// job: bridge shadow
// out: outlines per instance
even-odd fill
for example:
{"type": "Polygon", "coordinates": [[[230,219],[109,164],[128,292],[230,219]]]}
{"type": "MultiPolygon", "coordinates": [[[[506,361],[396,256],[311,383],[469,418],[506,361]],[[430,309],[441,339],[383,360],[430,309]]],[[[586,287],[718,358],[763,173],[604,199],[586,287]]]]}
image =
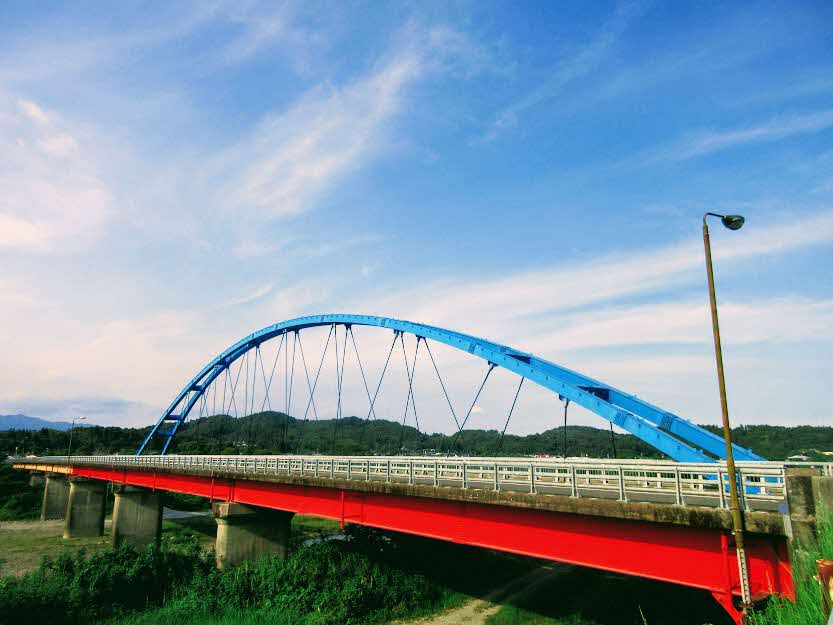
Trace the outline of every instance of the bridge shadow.
{"type": "Polygon", "coordinates": [[[578,623],[590,625],[732,625],[733,622],[708,592],[667,583],[599,571],[588,568],[551,563],[554,570],[538,583],[530,583],[526,590],[509,597],[498,615],[489,621],[489,625],[556,625],[578,623]]]}

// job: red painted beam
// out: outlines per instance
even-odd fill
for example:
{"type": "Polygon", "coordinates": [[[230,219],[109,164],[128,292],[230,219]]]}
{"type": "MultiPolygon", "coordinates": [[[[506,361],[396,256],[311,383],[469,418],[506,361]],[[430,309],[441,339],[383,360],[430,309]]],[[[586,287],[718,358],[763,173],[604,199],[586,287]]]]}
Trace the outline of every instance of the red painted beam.
{"type": "MultiPolygon", "coordinates": [[[[731,604],[730,595],[739,595],[736,558],[730,537],[720,531],[492,505],[362,492],[322,487],[305,487],[247,480],[224,480],[190,475],[89,467],[72,467],[72,474],[311,515],[492,549],[675,583],[711,591],[728,610],[731,604]]],[[[747,547],[753,595],[760,597],[775,594],[792,598],[794,594],[786,539],[778,537],[750,536],[747,547]]]]}

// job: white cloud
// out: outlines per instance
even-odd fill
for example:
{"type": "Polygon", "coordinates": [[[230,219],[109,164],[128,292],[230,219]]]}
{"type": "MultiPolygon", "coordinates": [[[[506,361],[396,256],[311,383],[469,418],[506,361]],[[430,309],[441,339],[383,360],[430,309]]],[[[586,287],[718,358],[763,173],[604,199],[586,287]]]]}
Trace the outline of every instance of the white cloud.
{"type": "Polygon", "coordinates": [[[731,129],[700,131],[676,145],[662,150],[650,160],[665,160],[682,161],[741,146],[775,141],[799,135],[820,132],[833,127],[833,108],[806,114],[777,117],[758,125],[731,129]]]}
{"type": "MultiPolygon", "coordinates": [[[[370,314],[378,314],[379,307],[391,314],[469,331],[491,337],[514,336],[521,326],[532,332],[546,331],[554,313],[640,294],[656,293],[669,288],[678,289],[704,277],[702,242],[693,240],[662,248],[587,260],[560,267],[513,274],[490,279],[471,279],[431,284],[378,300],[370,314]]],[[[736,238],[732,245],[715,246],[715,261],[759,258],[833,241],[833,211],[828,211],[788,224],[753,228],[753,220],[742,230],[731,235],[736,238]]],[[[356,305],[362,310],[367,310],[367,304],[363,300],[356,305]]]]}
{"type": "MultiPolygon", "coordinates": [[[[712,338],[708,304],[704,301],[685,301],[681,302],[665,302],[636,306],[607,308],[602,310],[559,316],[557,329],[549,334],[536,334],[536,348],[547,351],[560,351],[593,348],[613,348],[631,345],[652,345],[697,343],[709,345],[712,338]]],[[[726,330],[724,341],[729,346],[764,342],[773,343],[833,340],[833,300],[816,300],[792,297],[768,299],[756,299],[745,302],[724,302],[720,308],[721,323],[726,330]]]]}
{"type": "Polygon", "coordinates": [[[7,108],[0,120],[0,142],[6,146],[0,157],[0,249],[43,252],[65,247],[77,247],[96,237],[111,211],[112,194],[100,176],[97,155],[89,136],[80,142],[77,135],[85,133],[82,129],[73,129],[69,123],[30,100],[19,100],[14,106],[9,99],[0,98],[0,106],[7,108]]]}

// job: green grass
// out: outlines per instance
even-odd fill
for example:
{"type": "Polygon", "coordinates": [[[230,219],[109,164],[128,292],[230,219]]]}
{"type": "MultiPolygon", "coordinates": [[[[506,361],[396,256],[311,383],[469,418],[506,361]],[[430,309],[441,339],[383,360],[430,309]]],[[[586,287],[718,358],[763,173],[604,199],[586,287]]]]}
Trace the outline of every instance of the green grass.
{"type": "Polygon", "coordinates": [[[0,571],[5,575],[19,576],[34,570],[44,557],[57,557],[65,553],[73,554],[82,549],[92,553],[106,549],[110,546],[110,538],[106,531],[104,537],[80,538],[66,540],[62,538],[64,521],[18,521],[18,522],[0,522],[0,571]]]}
{"type": "Polygon", "coordinates": [[[771,600],[767,607],[752,614],[749,619],[750,625],[820,625],[827,622],[823,612],[819,584],[812,578],[816,573],[816,559],[833,559],[833,507],[819,506],[819,513],[817,517],[817,528],[818,540],[814,543],[803,546],[793,552],[793,571],[796,584],[796,601],[782,600],[771,600]]]}
{"type": "Polygon", "coordinates": [[[310,625],[310,618],[290,610],[283,611],[267,610],[247,610],[231,609],[218,613],[199,611],[173,606],[167,606],[162,608],[107,621],[107,625],[169,625],[173,623],[179,625],[310,625]]]}

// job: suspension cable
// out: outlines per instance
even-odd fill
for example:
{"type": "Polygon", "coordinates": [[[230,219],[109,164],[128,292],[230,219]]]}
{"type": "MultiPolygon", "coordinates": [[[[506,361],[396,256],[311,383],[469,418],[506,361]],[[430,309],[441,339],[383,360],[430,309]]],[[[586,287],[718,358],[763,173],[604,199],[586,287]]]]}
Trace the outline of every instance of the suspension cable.
{"type": "MultiPolygon", "coordinates": [[[[369,404],[371,403],[371,398],[367,381],[359,354],[352,326],[348,326],[357,360],[364,385],[366,392],[369,404]]],[[[374,413],[374,419],[375,417],[375,411],[374,413]]]]}
{"type": "Polygon", "coordinates": [[[235,414],[235,418],[239,417],[238,409],[236,403],[236,390],[240,379],[240,375],[242,371],[242,360],[241,358],[238,370],[237,377],[231,389],[231,398],[230,400],[234,406],[235,414]]]}
{"type": "Polygon", "coordinates": [[[342,397],[344,374],[346,354],[347,344],[347,330],[345,327],[344,336],[344,340],[342,352],[340,373],[338,367],[338,348],[337,335],[335,340],[336,350],[337,382],[337,393],[338,391],[336,418],[335,426],[333,431],[332,448],[333,453],[335,453],[335,444],[338,427],[342,414],[342,397]]]}
{"type": "MultiPolygon", "coordinates": [[[[212,384],[212,397],[213,395],[212,404],[212,416],[216,416],[217,412],[216,411],[217,389],[216,379],[216,375],[212,384]]],[[[215,367],[215,373],[219,366],[215,367]]]]}
{"type": "Polygon", "coordinates": [[[387,369],[389,364],[393,349],[394,349],[396,341],[400,332],[398,330],[394,330],[394,338],[392,342],[382,371],[374,394],[370,404],[370,407],[366,421],[369,421],[372,412],[375,416],[374,410],[375,402],[377,398],[387,369]]]}
{"type": "Polygon", "coordinates": [[[525,379],[523,376],[521,379],[517,389],[512,403],[504,426],[498,443],[497,452],[501,451],[505,435],[518,398],[525,379]]]}
{"type": "Polygon", "coordinates": [[[448,404],[458,430],[458,432],[461,428],[452,404],[433,356],[428,342],[426,339],[425,344],[437,376],[448,404]]]}
{"type": "Polygon", "coordinates": [[[363,423],[360,434],[359,441],[363,444],[367,427],[372,413],[375,417],[374,407],[386,372],[390,361],[393,350],[400,332],[399,330],[394,330],[394,337],[385,361],[377,386],[370,404],[368,414],[363,423]]]}
{"type": "Polygon", "coordinates": [[[334,453],[335,438],[337,429],[340,409],[340,401],[341,393],[339,371],[339,358],[338,335],[336,324],[332,324],[335,334],[334,346],[335,362],[336,386],[337,400],[336,404],[335,419],[333,423],[331,442],[331,453],[334,453]]]}
{"type": "MultiPolygon", "coordinates": [[[[302,344],[302,340],[299,334],[299,331],[296,330],[295,332],[299,347],[299,350],[301,354],[303,366],[310,396],[312,396],[312,388],[309,375],[302,344]]],[[[317,409],[313,398],[312,405],[314,414],[316,421],[318,420],[317,409]]]]}
{"type": "Polygon", "coordinates": [[[330,329],[325,346],[313,384],[310,390],[310,397],[304,413],[304,420],[306,420],[310,405],[313,401],[315,391],[317,387],[317,384],[328,348],[331,338],[334,326],[331,326],[330,329]]]}
{"type": "Polygon", "coordinates": [[[610,422],[610,426],[611,442],[612,449],[613,459],[616,459],[617,457],[615,438],[614,432],[613,429],[613,422],[610,422]]]}
{"type": "Polygon", "coordinates": [[[260,355],[260,367],[262,375],[264,386],[264,397],[261,408],[261,412],[263,412],[267,403],[268,403],[270,412],[273,411],[269,394],[269,388],[266,381],[265,370],[262,353],[260,355]]]}
{"type": "MultiPolygon", "coordinates": [[[[277,352],[276,352],[272,370],[271,371],[268,383],[266,386],[266,393],[268,397],[268,395],[271,389],[271,385],[273,381],[274,375],[279,358],[284,345],[285,339],[285,333],[281,335],[281,340],[277,352]]],[[[270,409],[271,411],[271,400],[269,400],[270,409]]]]}
{"type": "Polygon", "coordinates": [[[292,360],[289,387],[289,392],[287,404],[287,413],[289,416],[291,409],[292,400],[294,381],[294,374],[296,357],[296,353],[298,337],[296,332],[293,339],[292,360]]]}
{"type": "Polygon", "coordinates": [[[243,417],[247,417],[247,412],[249,408],[248,403],[248,391],[249,371],[250,349],[245,354],[245,363],[246,373],[244,383],[244,404],[243,417]]]}
{"type": "Polygon", "coordinates": [[[457,441],[462,437],[463,430],[480,395],[491,373],[496,366],[495,364],[490,362],[489,367],[481,384],[470,406],[465,418],[452,442],[452,448],[456,448],[457,441]]]}
{"type": "Polygon", "coordinates": [[[409,388],[404,411],[402,426],[400,433],[399,449],[401,450],[403,445],[405,429],[409,404],[413,404],[415,420],[417,427],[417,434],[418,444],[420,441],[420,431],[417,412],[413,395],[413,378],[415,371],[416,360],[418,353],[420,341],[420,337],[418,335],[414,356],[413,367],[409,368],[404,342],[404,334],[401,334],[400,340],[409,388]]]}
{"type": "Polygon", "coordinates": [[[225,368],[225,375],[223,391],[223,413],[228,414],[226,411],[226,391],[229,381],[229,370],[227,365],[225,368]]]}
{"type": "MultiPolygon", "coordinates": [[[[288,447],[289,419],[290,419],[294,380],[294,375],[296,355],[296,350],[298,338],[298,335],[296,331],[293,340],[292,360],[287,405],[287,417],[285,421],[285,433],[284,438],[287,442],[287,449],[288,447]]],[[[287,348],[287,355],[288,353],[288,346],[287,348]]]]}

